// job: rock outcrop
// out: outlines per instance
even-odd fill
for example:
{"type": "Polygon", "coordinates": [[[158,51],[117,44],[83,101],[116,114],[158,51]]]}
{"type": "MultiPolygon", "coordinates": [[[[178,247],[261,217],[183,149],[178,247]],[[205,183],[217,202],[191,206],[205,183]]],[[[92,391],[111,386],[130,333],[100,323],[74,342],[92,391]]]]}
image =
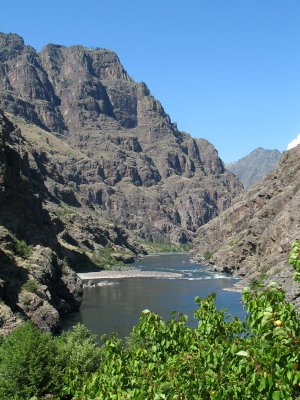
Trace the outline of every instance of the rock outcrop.
{"type": "Polygon", "coordinates": [[[245,189],[246,189],[255,183],[261,181],[268,174],[275,170],[278,164],[281,154],[278,150],[267,150],[260,147],[252,151],[251,153],[235,162],[226,164],[226,168],[230,171],[234,173],[241,181],[245,189]]]}
{"type": "Polygon", "coordinates": [[[283,153],[277,169],[262,181],[255,185],[235,199],[232,206],[215,219],[199,229],[196,244],[196,252],[199,260],[205,256],[212,268],[230,272],[237,276],[244,277],[246,281],[256,278],[267,279],[271,276],[273,280],[278,280],[287,291],[289,300],[299,299],[299,285],[293,286],[291,276],[292,272],[287,262],[292,241],[299,240],[300,224],[299,210],[300,196],[300,145],[283,153]]]}
{"type": "MultiPolygon", "coordinates": [[[[70,266],[78,269],[95,268],[98,264],[97,255],[108,246],[115,258],[128,262],[133,260],[138,250],[130,241],[127,233],[115,224],[101,221],[96,213],[76,200],[74,193],[64,186],[64,180],[49,159],[51,152],[43,152],[39,146],[33,146],[29,138],[35,137],[34,126],[28,125],[24,127],[24,133],[0,112],[0,333],[8,332],[25,318],[29,318],[44,330],[54,331],[59,328],[60,317],[64,314],[78,309],[82,299],[82,283],[70,266]],[[76,205],[72,208],[63,201],[64,197],[76,205]]],[[[59,156],[64,157],[63,148],[59,156]]]]}
{"type": "Polygon", "coordinates": [[[37,195],[42,194],[45,199],[47,195],[44,187],[31,169],[27,154],[20,155],[9,143],[14,135],[20,139],[20,133],[6,117],[0,111],[0,266],[0,331],[5,333],[15,326],[24,318],[31,318],[37,325],[46,330],[52,331],[58,328],[60,316],[66,312],[77,310],[80,305],[82,297],[82,288],[81,283],[74,272],[56,256],[54,249],[59,250],[56,238],[57,226],[48,213],[42,206],[42,199],[37,195]]]}
{"type": "Polygon", "coordinates": [[[130,231],[136,237],[146,240],[180,242],[189,241],[197,229],[229,206],[233,197],[241,190],[241,185],[234,175],[226,171],[214,147],[207,140],[191,138],[188,134],[179,131],[159,102],[153,97],[145,84],[134,82],[127,73],[114,52],[103,49],[89,49],[78,46],[67,47],[50,44],[44,47],[40,53],[25,45],[22,38],[16,35],[0,34],[0,107],[18,118],[22,131],[26,131],[25,121],[36,127],[34,138],[29,132],[31,143],[46,158],[47,170],[46,175],[52,174],[52,180],[46,182],[49,192],[53,193],[56,189],[50,186],[54,179],[58,198],[69,206],[74,207],[80,203],[94,209],[104,220],[111,219],[130,231]],[[59,153],[62,149],[66,151],[63,156],[59,153]]]}

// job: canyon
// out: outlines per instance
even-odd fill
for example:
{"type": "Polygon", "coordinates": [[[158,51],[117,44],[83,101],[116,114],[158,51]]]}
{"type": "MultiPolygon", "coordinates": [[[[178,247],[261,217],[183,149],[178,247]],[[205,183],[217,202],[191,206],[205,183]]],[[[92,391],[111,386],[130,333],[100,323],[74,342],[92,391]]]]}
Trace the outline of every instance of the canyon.
{"type": "Polygon", "coordinates": [[[61,315],[79,308],[82,295],[82,285],[75,272],[103,268],[120,263],[131,263],[139,254],[146,253],[142,243],[152,242],[180,244],[191,243],[197,229],[229,207],[233,199],[242,189],[242,185],[235,175],[227,171],[214,146],[205,139],[193,139],[189,134],[180,131],[165,112],[160,102],[153,97],[145,83],[136,83],[127,73],[114,52],[104,49],[88,49],[81,46],[66,47],[52,44],[46,46],[39,52],[24,43],[23,39],[15,34],[0,34],[0,99],[1,117],[1,210],[0,217],[1,233],[0,246],[3,259],[0,272],[1,286],[0,331],[8,331],[23,319],[30,318],[43,329],[54,331],[58,329],[61,315]]]}

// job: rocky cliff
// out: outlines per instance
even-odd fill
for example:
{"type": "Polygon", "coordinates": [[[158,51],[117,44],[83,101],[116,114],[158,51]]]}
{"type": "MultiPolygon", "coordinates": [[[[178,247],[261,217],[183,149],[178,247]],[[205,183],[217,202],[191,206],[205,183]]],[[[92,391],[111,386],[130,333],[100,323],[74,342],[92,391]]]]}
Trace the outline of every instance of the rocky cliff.
{"type": "Polygon", "coordinates": [[[287,260],[292,241],[299,240],[300,224],[299,208],[300,196],[300,145],[282,154],[278,168],[261,182],[253,186],[246,192],[236,198],[231,207],[225,211],[218,217],[199,229],[197,234],[196,253],[200,260],[204,255],[214,269],[228,271],[249,281],[253,278],[266,279],[271,276],[282,284],[287,291],[290,300],[299,299],[299,285],[293,286],[292,273],[291,269],[288,265],[287,260]]]}
{"type": "Polygon", "coordinates": [[[39,53],[25,44],[20,36],[13,34],[0,34],[0,105],[6,113],[0,112],[0,321],[0,332],[7,332],[25,318],[30,318],[43,329],[54,331],[58,328],[61,315],[79,308],[82,296],[82,286],[73,270],[100,268],[120,262],[131,262],[143,250],[136,240],[181,243],[189,242],[198,228],[230,206],[232,199],[241,189],[241,184],[232,173],[226,171],[214,146],[204,139],[193,139],[187,134],[178,130],[144,83],[135,83],[124,69],[115,53],[104,49],[87,49],[80,46],[67,47],[49,44],[39,53]]]}
{"type": "Polygon", "coordinates": [[[64,185],[64,179],[60,174],[58,164],[54,164],[56,144],[60,149],[59,158],[63,158],[71,155],[70,150],[63,142],[56,143],[57,138],[46,137],[42,140],[48,141],[51,150],[44,152],[42,146],[34,145],[34,138],[42,136],[41,131],[35,132],[35,126],[23,125],[24,133],[0,111],[0,333],[7,333],[23,319],[30,318],[44,330],[54,331],[59,328],[60,318],[63,314],[79,309],[82,298],[82,284],[72,268],[96,268],[103,259],[102,254],[104,248],[106,259],[109,251],[109,256],[115,260],[132,261],[138,250],[129,240],[128,234],[115,224],[102,221],[94,210],[75,200],[74,192],[64,185]],[[74,202],[73,207],[67,205],[74,202]]]}
{"type": "MultiPolygon", "coordinates": [[[[234,175],[226,171],[214,147],[207,140],[191,138],[188,134],[179,131],[164,110],[161,104],[153,97],[145,84],[134,82],[127,73],[114,52],[103,49],[89,49],[78,46],[67,47],[49,44],[39,53],[29,46],[25,45],[22,38],[16,35],[0,34],[0,107],[17,118],[22,131],[28,131],[27,139],[46,160],[45,184],[49,192],[74,209],[79,204],[83,204],[99,215],[101,220],[116,221],[138,238],[155,241],[188,242],[196,230],[229,206],[233,197],[241,190],[241,185],[234,175]],[[34,129],[26,130],[26,123],[34,124],[34,129]]],[[[75,229],[69,224],[69,230],[75,229]]]]}
{"type": "Polygon", "coordinates": [[[10,144],[14,135],[20,146],[21,134],[0,111],[0,258],[0,332],[4,333],[14,327],[24,318],[30,318],[42,328],[48,330],[54,330],[58,327],[61,314],[78,309],[81,302],[82,287],[75,273],[57,257],[55,249],[57,249],[56,236],[58,229],[58,224],[51,220],[49,213],[43,208],[41,194],[45,199],[46,191],[40,178],[36,176],[37,170],[32,170],[27,153],[17,152],[10,144]]]}
{"type": "Polygon", "coordinates": [[[260,147],[252,151],[251,153],[235,162],[226,164],[226,168],[230,171],[234,173],[241,181],[245,189],[249,187],[253,184],[261,180],[269,173],[273,171],[277,167],[281,154],[278,150],[267,150],[260,147]]]}

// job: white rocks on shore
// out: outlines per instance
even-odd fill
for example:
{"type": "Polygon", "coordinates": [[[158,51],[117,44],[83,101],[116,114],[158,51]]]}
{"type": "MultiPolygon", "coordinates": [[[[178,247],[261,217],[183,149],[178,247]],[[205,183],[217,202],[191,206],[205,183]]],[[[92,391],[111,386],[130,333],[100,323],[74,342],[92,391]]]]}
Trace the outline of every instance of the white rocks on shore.
{"type": "Polygon", "coordinates": [[[180,278],[184,275],[182,273],[178,273],[159,271],[145,271],[134,269],[129,269],[127,270],[103,270],[98,272],[78,273],[78,275],[82,281],[90,281],[104,279],[115,279],[136,278],[180,278]]]}

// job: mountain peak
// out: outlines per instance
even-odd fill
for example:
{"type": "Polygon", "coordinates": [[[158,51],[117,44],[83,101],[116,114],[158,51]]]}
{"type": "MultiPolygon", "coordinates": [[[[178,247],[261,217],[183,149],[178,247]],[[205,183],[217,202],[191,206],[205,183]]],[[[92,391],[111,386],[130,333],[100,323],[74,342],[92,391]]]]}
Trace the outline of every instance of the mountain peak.
{"type": "Polygon", "coordinates": [[[266,149],[259,147],[255,149],[248,154],[237,161],[232,163],[226,164],[226,168],[235,174],[242,182],[245,188],[249,187],[253,184],[261,180],[269,173],[273,171],[276,167],[278,163],[281,153],[277,149],[271,150],[266,149]]]}
{"type": "MultiPolygon", "coordinates": [[[[78,191],[76,196],[74,191],[69,205],[87,203],[103,212],[107,212],[122,225],[134,231],[136,235],[148,240],[177,242],[189,240],[198,227],[212,218],[228,206],[241,187],[236,178],[231,173],[226,172],[214,146],[202,139],[194,139],[178,130],[164,110],[160,102],[153,97],[145,83],[136,83],[128,75],[115,52],[104,49],[89,49],[79,45],[67,47],[48,43],[40,53],[26,46],[18,52],[12,52],[10,58],[4,61],[5,68],[0,70],[0,105],[6,111],[58,137],[74,150],[81,152],[89,161],[80,161],[75,157],[71,171],[58,153],[56,162],[60,169],[70,172],[65,182],[73,181],[78,191]]],[[[35,141],[34,146],[47,154],[50,150],[45,142],[35,141]]],[[[7,49],[0,46],[0,57],[7,49]]]]}

